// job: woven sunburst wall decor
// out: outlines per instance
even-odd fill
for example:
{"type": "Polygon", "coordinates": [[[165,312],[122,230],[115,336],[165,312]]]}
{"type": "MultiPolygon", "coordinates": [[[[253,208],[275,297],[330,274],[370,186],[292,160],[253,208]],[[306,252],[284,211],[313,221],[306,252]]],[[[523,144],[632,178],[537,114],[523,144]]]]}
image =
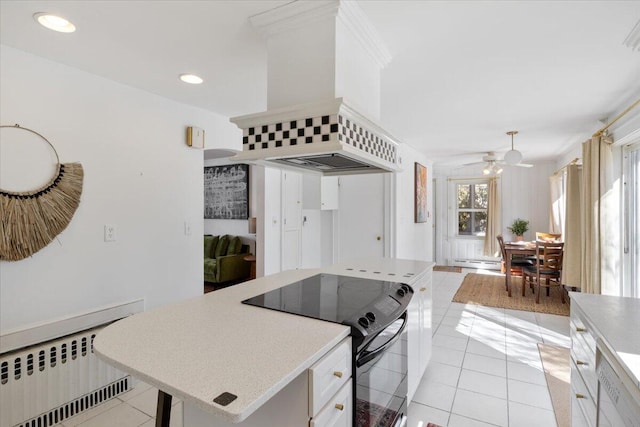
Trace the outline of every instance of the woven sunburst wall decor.
{"type": "Polygon", "coordinates": [[[42,135],[32,130],[15,124],[14,126],[2,125],[0,128],[10,128],[30,132],[42,138],[53,150],[56,156],[57,166],[53,176],[48,183],[32,191],[16,192],[0,189],[0,260],[17,261],[32,255],[46,246],[67,227],[79,205],[83,184],[83,169],[80,163],[69,163],[61,164],[57,152],[51,143],[42,135]]]}

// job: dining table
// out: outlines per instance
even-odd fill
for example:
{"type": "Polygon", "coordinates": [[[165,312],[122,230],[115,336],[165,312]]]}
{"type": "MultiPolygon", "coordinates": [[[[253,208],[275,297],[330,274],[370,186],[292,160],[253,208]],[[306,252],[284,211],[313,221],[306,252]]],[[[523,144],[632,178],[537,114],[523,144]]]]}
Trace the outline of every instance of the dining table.
{"type": "Polygon", "coordinates": [[[504,242],[504,247],[506,256],[505,263],[505,285],[508,293],[508,297],[511,297],[511,262],[514,255],[523,256],[536,254],[536,242],[524,241],[513,241],[511,242],[504,242]]]}

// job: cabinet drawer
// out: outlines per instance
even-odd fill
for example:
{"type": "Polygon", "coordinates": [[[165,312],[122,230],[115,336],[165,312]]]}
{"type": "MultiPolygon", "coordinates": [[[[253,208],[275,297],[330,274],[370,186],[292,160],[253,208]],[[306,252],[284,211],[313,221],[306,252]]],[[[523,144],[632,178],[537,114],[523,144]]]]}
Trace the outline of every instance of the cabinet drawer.
{"type": "Polygon", "coordinates": [[[583,381],[586,385],[590,393],[595,397],[597,390],[597,376],[596,372],[595,357],[583,351],[580,351],[580,348],[574,345],[571,350],[571,357],[572,363],[581,376],[583,381]]]}
{"type": "Polygon", "coordinates": [[[310,420],[310,427],[350,427],[352,422],[353,405],[352,386],[352,380],[348,380],[338,392],[332,397],[324,408],[314,417],[310,420]]]}
{"type": "Polygon", "coordinates": [[[595,355],[596,345],[596,341],[594,336],[586,325],[582,321],[576,314],[575,316],[571,317],[570,322],[571,337],[572,341],[576,340],[582,343],[584,347],[595,355]]]}
{"type": "Polygon", "coordinates": [[[586,420],[587,426],[591,427],[595,427],[596,423],[596,403],[593,396],[590,392],[578,370],[576,365],[572,361],[571,366],[571,406],[572,420],[576,421],[572,423],[572,427],[583,425],[578,422],[582,419],[586,420]]]}
{"type": "Polygon", "coordinates": [[[575,368],[579,372],[591,395],[595,396],[597,391],[596,361],[595,352],[595,339],[578,316],[573,316],[570,323],[572,343],[571,350],[571,358],[575,368]]]}
{"type": "Polygon", "coordinates": [[[324,407],[332,396],[348,381],[351,376],[352,359],[351,346],[351,339],[347,338],[338,345],[308,370],[309,376],[309,416],[314,417],[320,409],[324,407]]]}

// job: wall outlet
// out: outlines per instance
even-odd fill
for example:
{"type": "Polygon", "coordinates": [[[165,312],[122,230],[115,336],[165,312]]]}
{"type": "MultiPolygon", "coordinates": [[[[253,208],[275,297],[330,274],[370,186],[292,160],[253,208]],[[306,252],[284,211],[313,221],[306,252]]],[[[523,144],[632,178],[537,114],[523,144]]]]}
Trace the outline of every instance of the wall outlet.
{"type": "Polygon", "coordinates": [[[116,226],[114,225],[110,225],[106,224],[108,225],[104,225],[104,240],[105,242],[109,242],[116,241],[116,226]]]}

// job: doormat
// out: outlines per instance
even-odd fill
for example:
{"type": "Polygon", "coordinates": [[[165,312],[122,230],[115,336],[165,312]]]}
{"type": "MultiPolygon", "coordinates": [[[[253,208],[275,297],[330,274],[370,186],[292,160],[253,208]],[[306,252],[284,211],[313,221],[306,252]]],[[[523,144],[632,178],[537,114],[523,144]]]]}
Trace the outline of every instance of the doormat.
{"type": "Polygon", "coordinates": [[[570,427],[570,422],[570,349],[563,347],[539,343],[538,346],[549,391],[558,427],[570,427]]]}
{"type": "Polygon", "coordinates": [[[441,266],[437,265],[433,267],[433,271],[450,272],[460,273],[462,272],[462,268],[461,267],[447,266],[441,266]]]}
{"type": "Polygon", "coordinates": [[[508,297],[505,287],[505,275],[495,275],[468,273],[453,298],[453,302],[467,303],[486,306],[569,316],[571,310],[567,299],[563,305],[561,298],[562,289],[555,287],[550,288],[550,296],[546,296],[546,292],[543,287],[539,305],[535,303],[535,296],[530,289],[526,290],[524,298],[521,294],[521,277],[512,277],[512,297],[508,297]]]}

